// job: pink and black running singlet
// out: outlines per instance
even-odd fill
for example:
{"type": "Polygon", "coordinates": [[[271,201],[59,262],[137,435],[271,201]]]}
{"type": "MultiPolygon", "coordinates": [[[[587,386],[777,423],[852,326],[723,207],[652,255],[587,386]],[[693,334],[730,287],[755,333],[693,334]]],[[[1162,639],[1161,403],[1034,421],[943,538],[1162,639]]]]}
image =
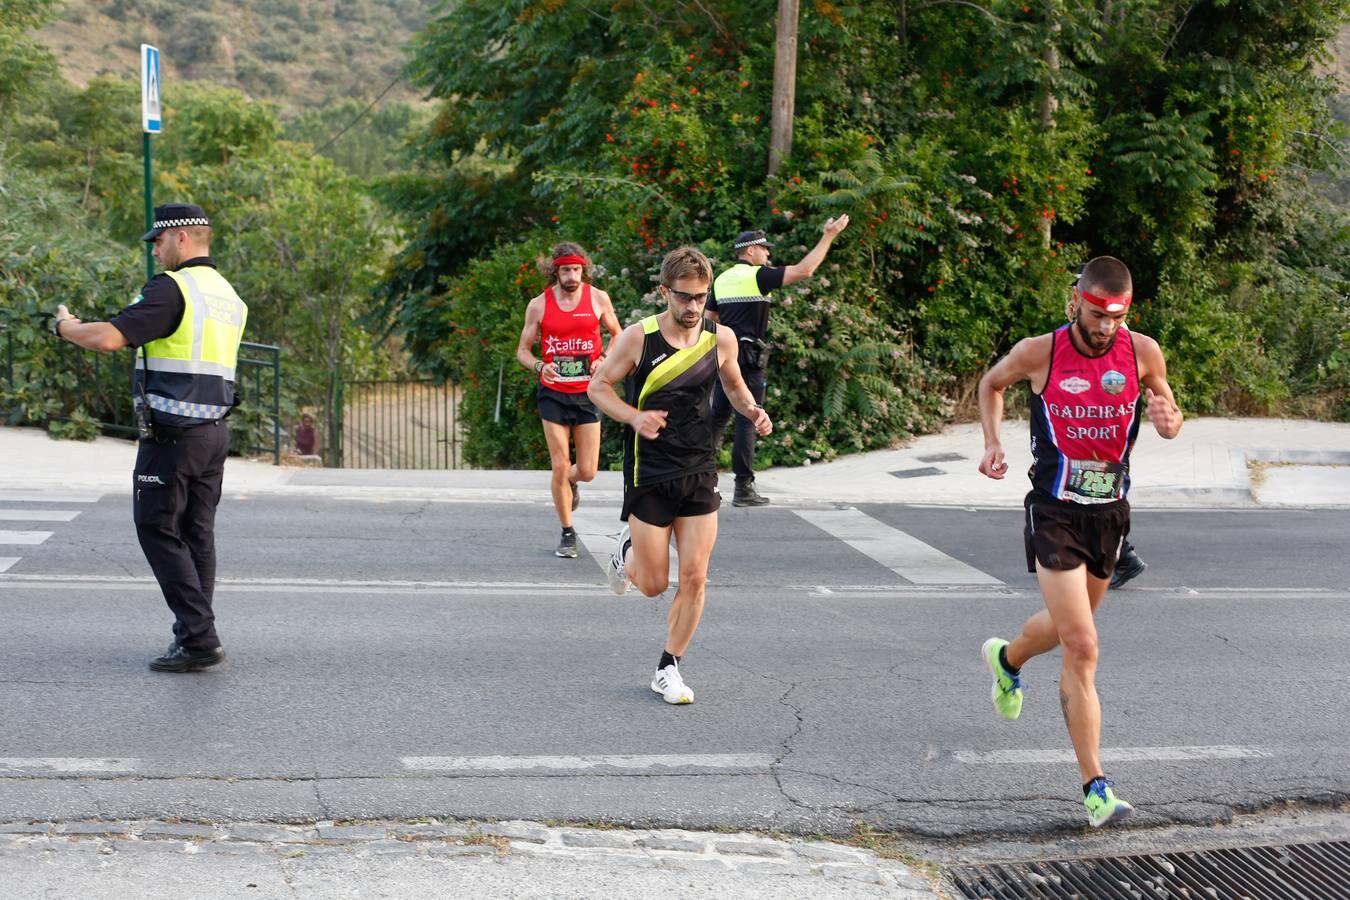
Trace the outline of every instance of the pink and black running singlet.
{"type": "Polygon", "coordinates": [[[590,382],[592,365],[600,357],[602,348],[600,321],[594,309],[590,284],[583,283],[580,300],[574,309],[566,312],[559,307],[552,285],[545,292],[545,309],[541,323],[542,357],[545,363],[554,363],[560,377],[544,386],[561,393],[584,394],[590,382]]]}
{"type": "Polygon", "coordinates": [[[1066,325],[1054,331],[1049,377],[1042,392],[1031,396],[1031,447],[1034,460],[1030,474],[1033,488],[1058,500],[1084,504],[1108,503],[1125,497],[1129,484],[1129,458],[1140,424],[1140,389],[1136,357],[1130,332],[1124,327],[1119,328],[1110,348],[1101,357],[1090,357],[1077,350],[1066,325]]]}

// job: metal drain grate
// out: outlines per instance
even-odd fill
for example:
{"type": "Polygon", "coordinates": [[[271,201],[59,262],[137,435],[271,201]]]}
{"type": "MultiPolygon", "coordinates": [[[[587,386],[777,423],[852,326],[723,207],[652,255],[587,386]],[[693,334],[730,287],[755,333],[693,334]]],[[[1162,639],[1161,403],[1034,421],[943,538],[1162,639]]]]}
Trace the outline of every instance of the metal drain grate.
{"type": "Polygon", "coordinates": [[[1350,841],[1322,842],[1088,859],[1077,859],[960,867],[951,872],[958,888],[971,900],[1036,900],[1055,898],[1077,898],[1081,900],[1254,900],[1350,900],[1350,841]]]}

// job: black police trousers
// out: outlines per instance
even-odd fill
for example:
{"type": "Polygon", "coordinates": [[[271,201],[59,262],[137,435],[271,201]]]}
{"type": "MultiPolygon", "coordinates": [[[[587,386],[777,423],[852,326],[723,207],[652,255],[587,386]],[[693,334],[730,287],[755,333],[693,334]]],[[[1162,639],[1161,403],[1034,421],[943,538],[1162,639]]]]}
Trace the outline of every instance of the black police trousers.
{"type": "Polygon", "coordinates": [[[197,650],[220,647],[212,605],[215,577],[214,519],[220,498],[224,464],[228,450],[228,427],[221,421],[181,430],[160,430],[154,439],[140,440],[133,479],[133,516],[140,544],[175,620],[173,631],[176,642],[187,648],[197,650]]]}
{"type": "MultiPolygon", "coordinates": [[[[724,391],[720,379],[715,382],[709,410],[709,423],[720,445],[728,421],[734,413],[736,419],[733,442],[732,465],[736,481],[742,483],[754,480],[753,462],[757,437],[752,421],[735,411],[724,391]]],[[[762,406],[766,393],[766,374],[764,370],[742,370],[743,379],[758,404],[762,406]]]]}

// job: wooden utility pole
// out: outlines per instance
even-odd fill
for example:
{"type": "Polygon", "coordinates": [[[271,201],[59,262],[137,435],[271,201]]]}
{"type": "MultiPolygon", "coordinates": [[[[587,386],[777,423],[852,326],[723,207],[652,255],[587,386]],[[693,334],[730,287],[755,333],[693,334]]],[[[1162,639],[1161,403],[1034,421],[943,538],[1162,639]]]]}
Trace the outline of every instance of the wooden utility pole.
{"type": "MultiPolygon", "coordinates": [[[[1041,124],[1044,131],[1052,133],[1056,126],[1055,114],[1058,108],[1058,100],[1054,93],[1054,81],[1060,69],[1057,48],[1057,42],[1061,29],[1058,11],[1051,4],[1048,13],[1049,17],[1047,39],[1044,56],[1047,72],[1045,93],[1041,106],[1041,124]]],[[[1052,220],[1048,217],[1042,216],[1039,224],[1043,246],[1049,248],[1051,244],[1051,232],[1052,220]]]]}
{"type": "Polygon", "coordinates": [[[799,0],[778,0],[777,32],[771,124],[771,139],[768,168],[768,176],[775,175],[781,163],[791,152],[795,97],[796,61],[798,36],[799,0]]]}

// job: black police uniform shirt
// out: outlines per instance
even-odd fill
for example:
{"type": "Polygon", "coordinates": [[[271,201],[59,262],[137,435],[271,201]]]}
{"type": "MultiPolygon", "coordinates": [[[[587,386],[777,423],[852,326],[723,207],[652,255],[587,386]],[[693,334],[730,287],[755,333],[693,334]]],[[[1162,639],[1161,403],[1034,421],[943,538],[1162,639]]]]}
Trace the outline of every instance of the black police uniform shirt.
{"type": "MultiPolygon", "coordinates": [[[[108,321],[123,334],[130,346],[138,348],[152,341],[167,337],[177,331],[186,306],[178,285],[168,274],[158,273],[143,287],[138,299],[108,321]]],[[[191,258],[173,270],[194,266],[217,267],[210,256],[191,258]]]]}
{"type": "Polygon", "coordinates": [[[785,267],[775,267],[761,266],[756,273],[757,287],[762,297],[751,302],[739,302],[719,308],[714,292],[708,301],[706,309],[717,314],[719,323],[730,328],[738,338],[745,337],[761,339],[766,338],[769,312],[769,299],[767,295],[782,286],[785,274],[785,267]]]}

